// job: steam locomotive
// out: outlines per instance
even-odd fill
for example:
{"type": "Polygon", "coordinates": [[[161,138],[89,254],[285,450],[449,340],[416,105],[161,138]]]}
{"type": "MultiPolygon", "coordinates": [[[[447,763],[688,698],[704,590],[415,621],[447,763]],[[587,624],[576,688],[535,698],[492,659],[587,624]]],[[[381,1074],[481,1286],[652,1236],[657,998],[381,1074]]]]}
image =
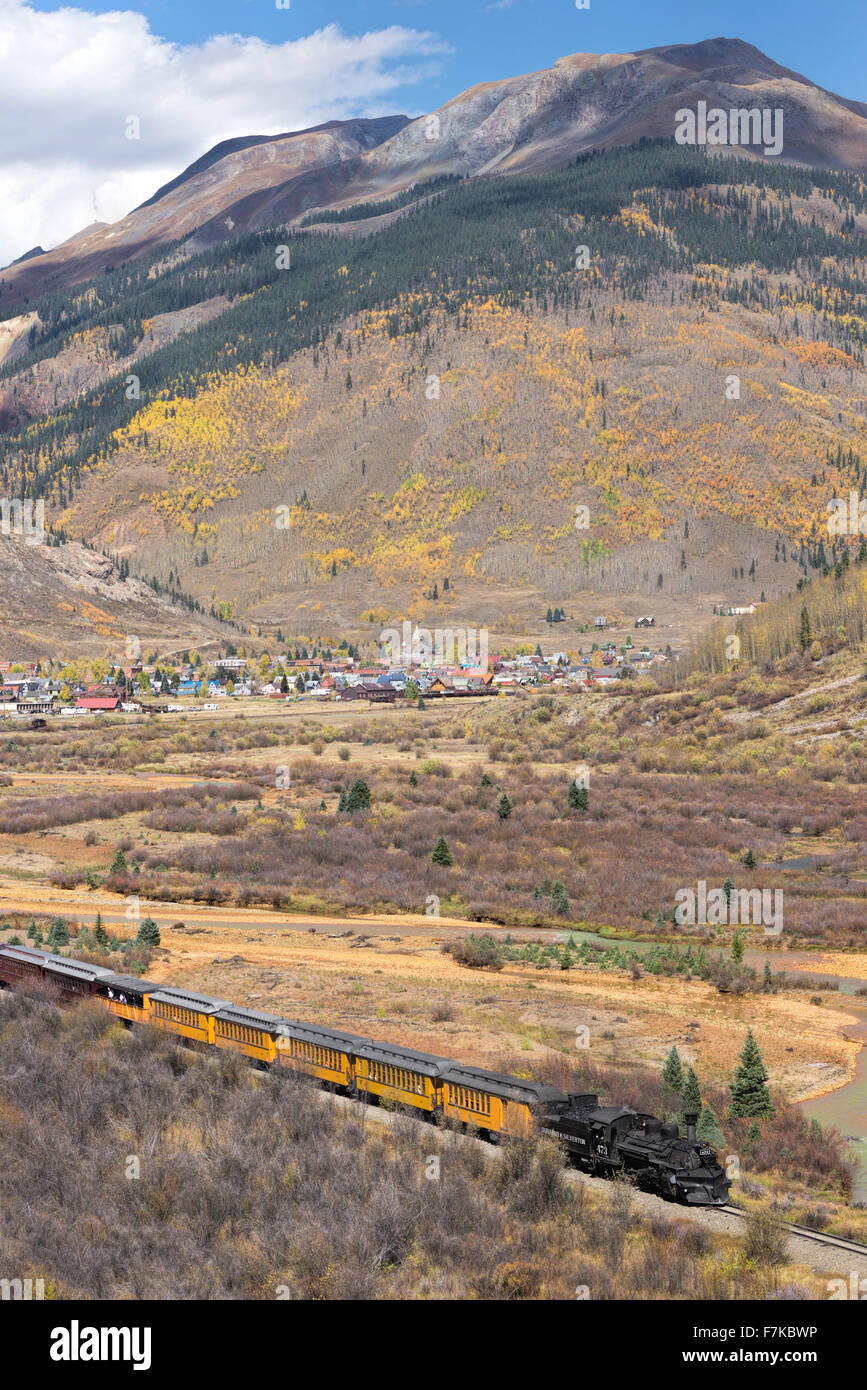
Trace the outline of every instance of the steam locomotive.
{"type": "Polygon", "coordinates": [[[570,1094],[566,1100],[547,1107],[541,1123],[542,1131],[551,1134],[564,1144],[576,1165],[588,1172],[611,1177],[620,1171],[631,1176],[641,1188],[688,1204],[722,1206],[727,1204],[730,1185],[712,1147],[696,1138],[697,1113],[686,1113],[686,1137],[681,1137],[677,1123],[661,1121],[655,1117],[619,1107],[599,1107],[595,1093],[570,1094]]]}

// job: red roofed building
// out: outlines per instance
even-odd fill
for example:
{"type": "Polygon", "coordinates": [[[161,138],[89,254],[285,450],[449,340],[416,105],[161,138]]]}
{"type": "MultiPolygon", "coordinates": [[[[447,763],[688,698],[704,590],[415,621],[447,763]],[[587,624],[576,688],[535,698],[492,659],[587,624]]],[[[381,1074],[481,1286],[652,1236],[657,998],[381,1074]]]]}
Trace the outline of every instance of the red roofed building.
{"type": "Polygon", "coordinates": [[[114,711],[119,708],[121,700],[120,692],[112,685],[94,687],[76,699],[76,708],[91,711],[114,711]]]}

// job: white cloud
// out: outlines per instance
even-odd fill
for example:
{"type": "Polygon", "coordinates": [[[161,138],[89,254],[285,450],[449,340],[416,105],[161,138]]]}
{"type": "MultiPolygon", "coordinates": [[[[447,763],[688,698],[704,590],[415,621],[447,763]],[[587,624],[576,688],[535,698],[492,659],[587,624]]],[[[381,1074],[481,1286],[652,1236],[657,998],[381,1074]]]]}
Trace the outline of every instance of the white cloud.
{"type": "Polygon", "coordinates": [[[238,35],[218,35],[199,45],[174,45],[151,32],[146,17],[133,11],[98,14],[70,8],[47,13],[34,10],[20,0],[0,0],[0,121],[4,153],[0,171],[0,266],[37,244],[49,249],[94,220],[113,221],[125,214],[218,141],[242,135],[277,133],[353,116],[384,114],[403,109],[402,90],[432,75],[446,46],[431,34],[395,25],[352,38],[332,24],[308,36],[276,44],[238,35]],[[126,120],[133,114],[141,120],[140,140],[125,137],[126,120]]]}

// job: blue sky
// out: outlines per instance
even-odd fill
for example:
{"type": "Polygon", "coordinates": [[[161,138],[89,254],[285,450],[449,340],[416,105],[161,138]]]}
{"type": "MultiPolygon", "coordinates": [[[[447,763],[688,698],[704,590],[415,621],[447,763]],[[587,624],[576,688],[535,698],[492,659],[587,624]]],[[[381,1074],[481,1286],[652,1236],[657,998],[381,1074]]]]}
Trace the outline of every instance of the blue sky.
{"type": "Polygon", "coordinates": [[[136,0],[123,10],[104,0],[0,0],[0,266],[34,246],[52,247],[92,223],[118,220],[212,146],[231,137],[302,129],[328,120],[402,112],[412,117],[430,111],[474,84],[548,67],[559,57],[575,52],[618,53],[721,36],[742,38],[778,61],[844,96],[867,102],[865,0],[827,0],[820,6],[801,0],[735,0],[717,7],[691,5],[682,0],[590,0],[590,9],[577,10],[574,0],[290,0],[291,8],[280,9],[276,0],[136,0]],[[140,124],[140,138],[125,136],[130,115],[140,124]]]}
{"type": "MultiPolygon", "coordinates": [[[[274,0],[139,0],[129,6],[146,16],[154,33],[179,44],[197,43],[218,32],[254,35],[274,44],[287,41],[334,23],[353,36],[395,25],[432,32],[452,46],[452,52],[439,59],[439,72],[423,83],[407,85],[404,105],[416,111],[426,110],[476,82],[500,78],[550,65],[560,55],[575,52],[619,52],[671,43],[692,42],[721,35],[746,39],[780,62],[844,96],[867,102],[867,5],[858,0],[734,0],[717,5],[676,0],[590,0],[590,10],[576,10],[573,0],[382,0],[290,0],[291,9],[278,10],[274,0]]],[[[82,7],[99,14],[127,7],[109,3],[87,3],[82,7]]],[[[47,12],[61,7],[45,1],[33,7],[47,12]]]]}

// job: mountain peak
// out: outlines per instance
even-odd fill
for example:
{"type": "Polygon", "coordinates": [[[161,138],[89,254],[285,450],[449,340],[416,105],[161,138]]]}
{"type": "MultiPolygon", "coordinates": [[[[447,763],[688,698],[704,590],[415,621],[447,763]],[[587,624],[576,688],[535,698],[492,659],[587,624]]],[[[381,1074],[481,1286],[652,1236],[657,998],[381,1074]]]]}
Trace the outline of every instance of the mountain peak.
{"type": "MultiPolygon", "coordinates": [[[[235,137],[215,145],[118,223],[79,234],[63,245],[7,269],[0,296],[7,313],[45,288],[80,283],[122,260],[149,255],[166,244],[195,235],[197,248],[252,230],[299,223],[309,210],[344,209],[364,201],[380,201],[448,173],[466,177],[544,172],[563,167],[586,151],[633,144],[643,138],[674,139],[677,111],[702,99],[712,106],[783,109],[784,143],[776,158],[805,165],[867,173],[867,105],[838,96],[776,62],[744,39],[719,36],[691,44],[670,44],[622,54],[575,54],[558,59],[551,68],[476,85],[445,102],[437,112],[412,120],[403,115],[335,121],[295,132],[235,137]],[[438,121],[436,138],[430,138],[430,117],[438,121]]],[[[764,158],[762,145],[746,145],[739,151],[750,158],[764,158]]]]}

